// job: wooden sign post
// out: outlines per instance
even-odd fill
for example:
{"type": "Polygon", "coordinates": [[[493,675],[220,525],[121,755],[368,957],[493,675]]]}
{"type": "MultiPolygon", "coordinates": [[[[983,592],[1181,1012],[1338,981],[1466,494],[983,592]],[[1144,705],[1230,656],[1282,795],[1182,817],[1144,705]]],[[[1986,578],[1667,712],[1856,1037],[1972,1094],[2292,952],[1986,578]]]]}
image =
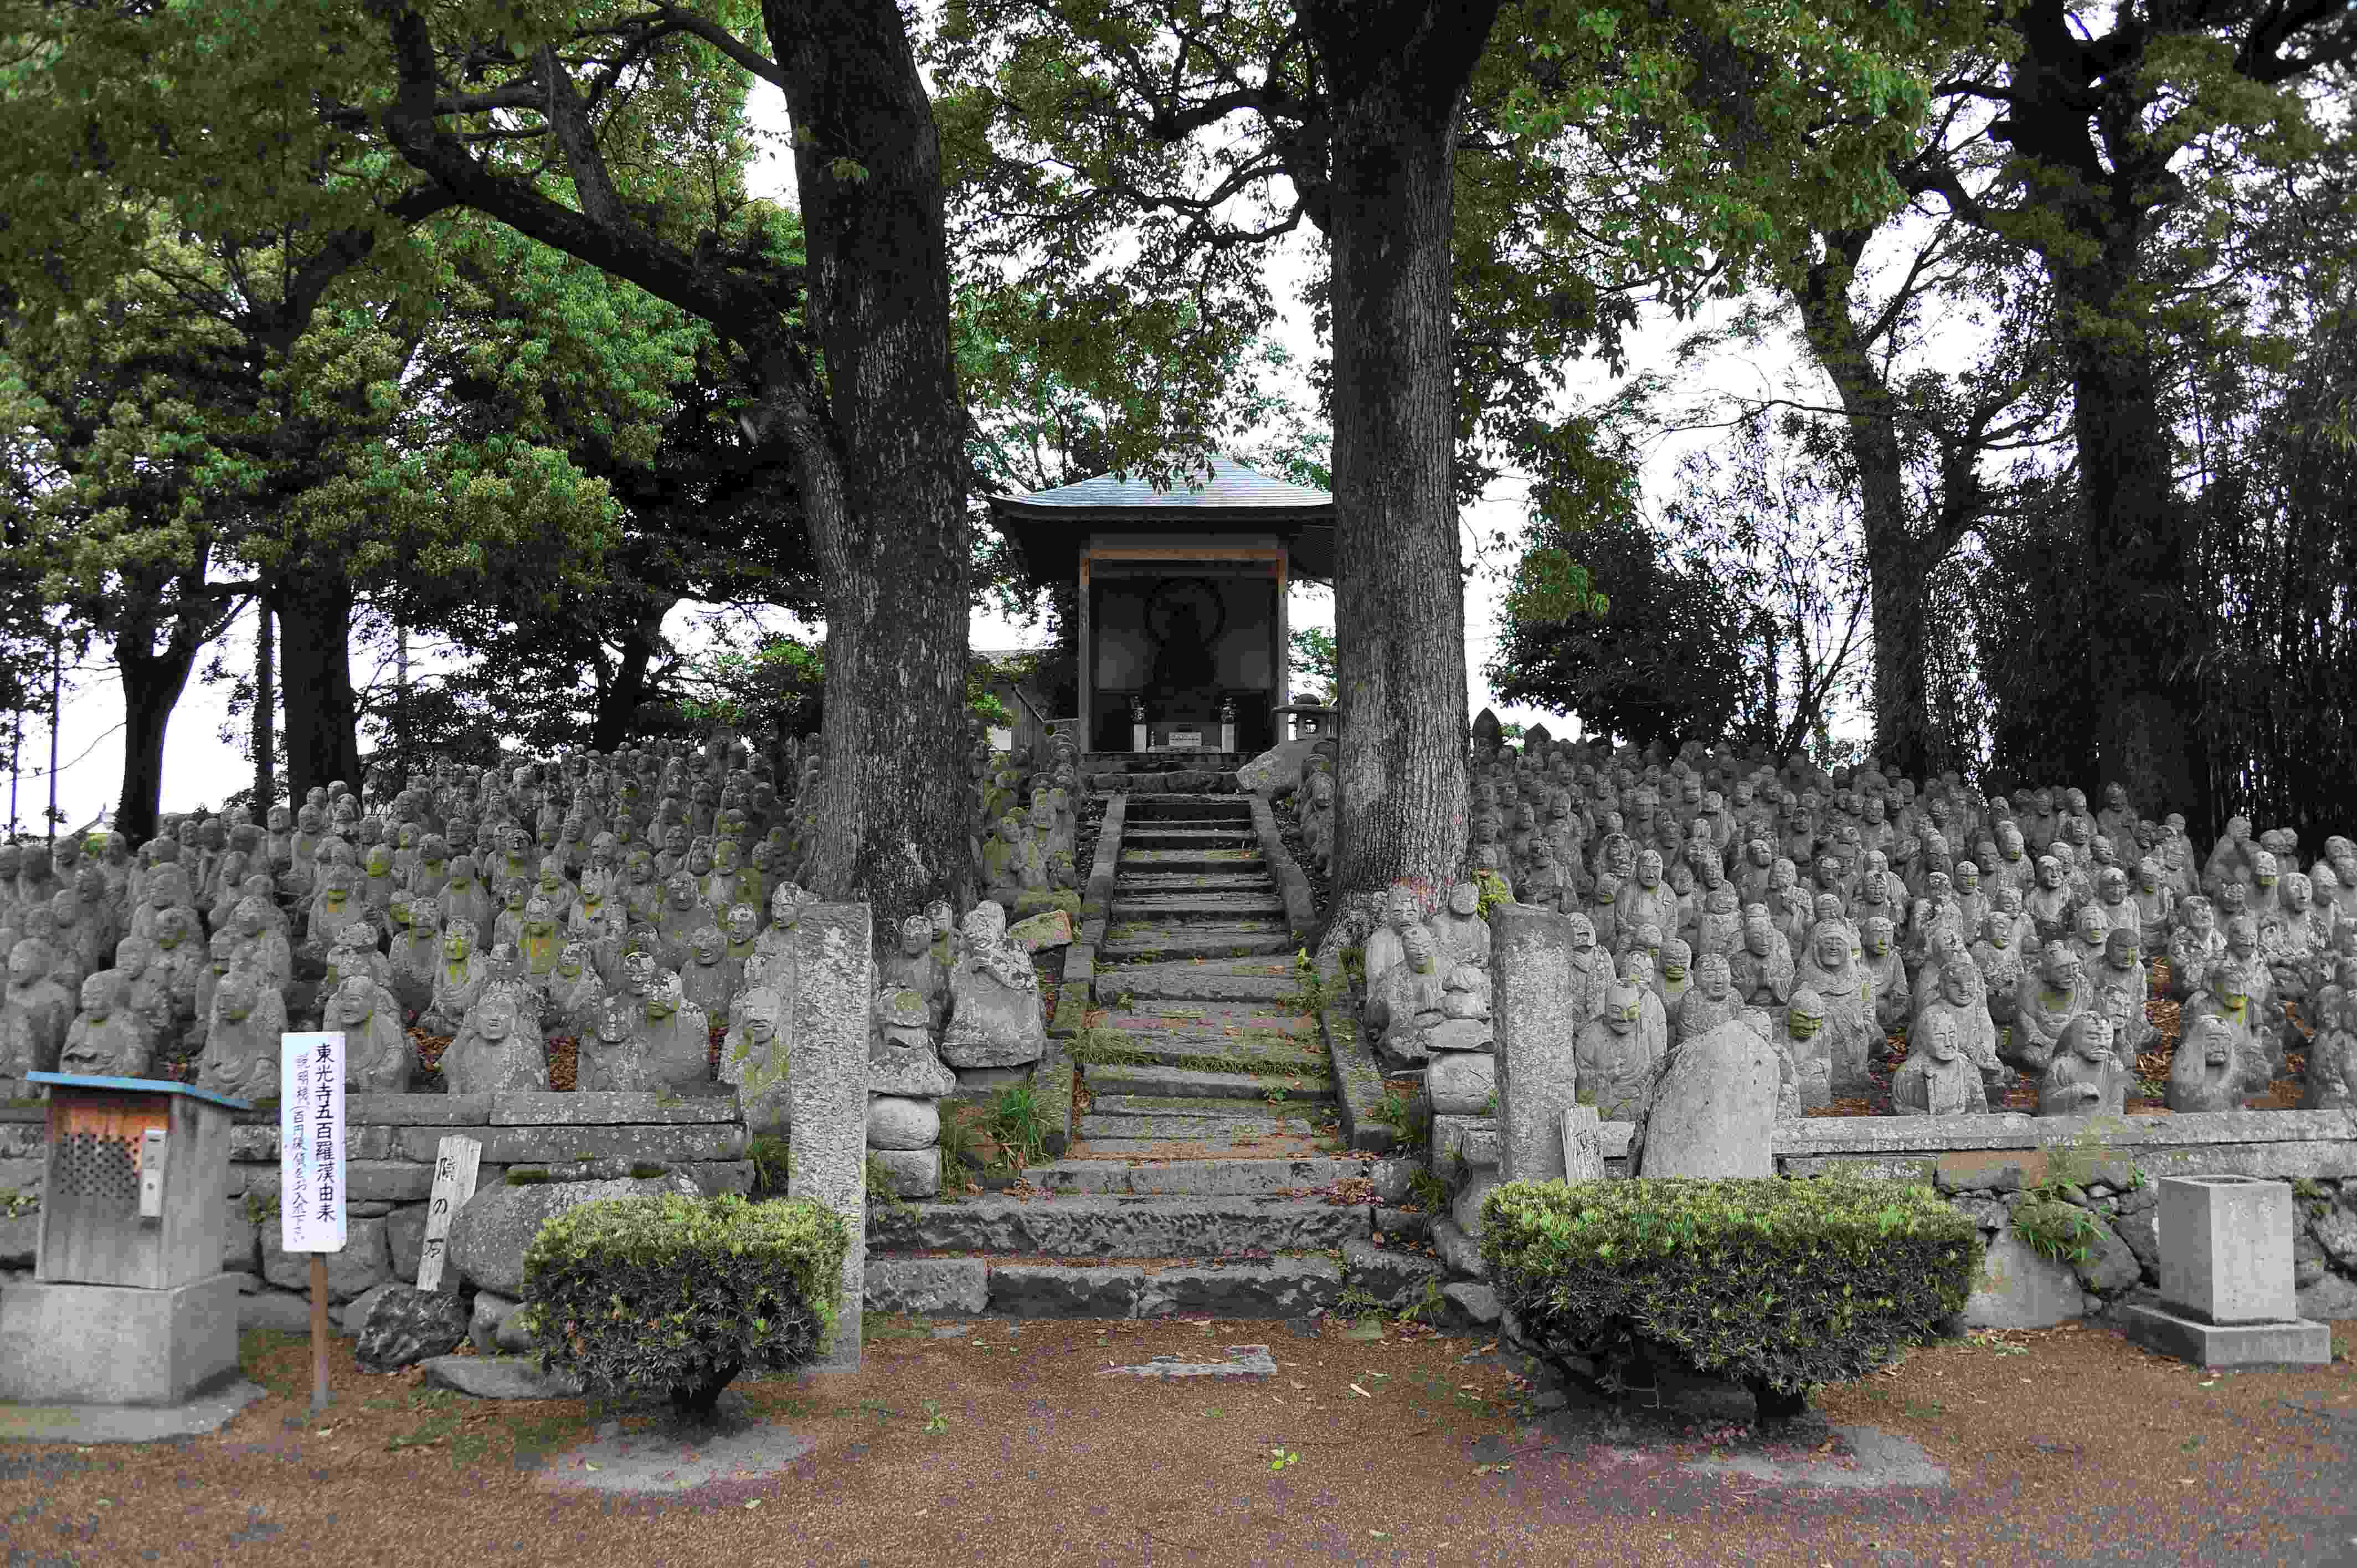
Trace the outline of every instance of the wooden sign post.
{"type": "MultiPolygon", "coordinates": [[[[457,1213],[475,1193],[482,1146],[479,1141],[460,1134],[449,1134],[440,1140],[416,1281],[419,1291],[441,1291],[446,1272],[448,1236],[457,1213]]],[[[456,1288],[457,1275],[451,1273],[452,1285],[456,1288]]]]}
{"type": "Polygon", "coordinates": [[[282,1248],[288,1252],[311,1252],[310,1277],[314,1383],[311,1413],[321,1414],[329,1404],[327,1253],[340,1251],[346,1244],[345,1036],[340,1032],[288,1033],[282,1036],[280,1129],[282,1248]]]}

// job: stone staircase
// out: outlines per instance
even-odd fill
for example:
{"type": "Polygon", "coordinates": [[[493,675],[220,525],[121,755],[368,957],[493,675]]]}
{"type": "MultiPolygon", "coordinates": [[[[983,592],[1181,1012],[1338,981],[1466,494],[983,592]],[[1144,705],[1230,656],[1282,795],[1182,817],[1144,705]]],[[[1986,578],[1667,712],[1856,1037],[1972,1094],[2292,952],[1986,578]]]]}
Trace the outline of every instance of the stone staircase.
{"type": "Polygon", "coordinates": [[[1087,1023],[1071,1044],[1083,1105],[1062,1158],[1026,1170],[1027,1193],[915,1204],[871,1217],[868,1294],[871,1310],[1049,1316],[1301,1317],[1337,1305],[1346,1285],[1404,1305],[1426,1293],[1425,1261],[1373,1247],[1376,1216],[1364,1186],[1339,1187],[1366,1174],[1365,1157],[1343,1151],[1334,1133],[1335,1086],[1297,953],[1308,933],[1295,930],[1268,856],[1282,853],[1265,810],[1250,797],[1203,789],[1124,791],[1100,842],[1098,865],[1113,868],[1108,899],[1084,910],[1082,940],[1095,946],[1087,1023]]]}

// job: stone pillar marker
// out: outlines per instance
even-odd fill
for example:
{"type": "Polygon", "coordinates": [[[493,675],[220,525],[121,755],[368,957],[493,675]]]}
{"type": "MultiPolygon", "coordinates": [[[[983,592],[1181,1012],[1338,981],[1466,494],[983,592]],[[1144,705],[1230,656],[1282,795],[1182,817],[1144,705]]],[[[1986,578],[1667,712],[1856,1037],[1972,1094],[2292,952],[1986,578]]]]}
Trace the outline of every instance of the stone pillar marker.
{"type": "Polygon", "coordinates": [[[2206,1367],[2330,1366],[2332,1357],[2330,1326],[2298,1318],[2294,1277],[2292,1192],[2288,1182],[2232,1175],[2208,1175],[2161,1178],[2158,1221],[2161,1305],[2131,1305],[2122,1311],[2122,1330],[2138,1344],[2206,1367]]]}
{"type": "Polygon", "coordinates": [[[789,1197],[819,1202],[843,1217],[849,1233],[833,1348],[812,1368],[826,1371],[856,1371],[860,1367],[864,1300],[865,1216],[869,1009],[875,983],[871,910],[865,904],[821,904],[804,908],[798,930],[789,1076],[791,1128],[789,1197]]]}
{"type": "Polygon", "coordinates": [[[1570,934],[1567,918],[1531,906],[1501,905],[1491,914],[1493,990],[1492,1008],[1501,1180],[1556,1180],[1566,1176],[1562,1135],[1564,1112],[1577,1103],[1575,994],[1569,963],[1570,934]]]}

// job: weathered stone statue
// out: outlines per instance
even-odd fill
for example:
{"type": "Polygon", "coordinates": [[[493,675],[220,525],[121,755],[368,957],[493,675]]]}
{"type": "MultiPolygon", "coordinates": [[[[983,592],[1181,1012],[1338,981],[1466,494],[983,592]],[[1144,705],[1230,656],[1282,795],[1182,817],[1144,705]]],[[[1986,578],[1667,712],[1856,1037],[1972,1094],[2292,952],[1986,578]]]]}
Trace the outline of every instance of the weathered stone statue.
{"type": "Polygon", "coordinates": [[[2203,987],[2180,1009],[2180,1041],[2192,1037],[2207,1019],[2222,1024],[2232,1039],[2245,1093],[2265,1088],[2276,1071],[2272,1041],[2262,1031],[2259,1009],[2251,993],[2257,972],[2255,963],[2240,961],[2230,953],[2213,962],[2204,977],[2203,987]]]}
{"type": "Polygon", "coordinates": [[[946,1023],[950,998],[948,968],[935,952],[933,923],[922,915],[911,915],[900,923],[898,950],[886,957],[878,966],[878,993],[913,992],[922,1000],[936,1032],[946,1023]]]}
{"type": "Polygon", "coordinates": [[[1385,893],[1380,924],[1369,934],[1364,948],[1364,982],[1371,997],[1381,976],[1405,959],[1405,932],[1420,923],[1420,907],[1415,889],[1405,882],[1394,884],[1385,893]]]}
{"type": "Polygon", "coordinates": [[[396,1093],[407,1091],[416,1058],[393,1011],[390,996],[367,977],[356,976],[347,979],[333,993],[327,1008],[326,1028],[343,1032],[346,1037],[346,1081],[350,1093],[396,1093]]]}
{"type": "Polygon", "coordinates": [[[2099,1014],[2089,1012],[2074,1015],[2040,1085],[2039,1116],[2121,1114],[2130,1074],[2114,1054],[2114,1032],[2110,1021],[2099,1014]]]}
{"type": "Polygon", "coordinates": [[[576,1087],[582,1092],[648,1092],[656,1086],[648,1068],[641,999],[626,994],[607,997],[600,1007],[594,1033],[580,1041],[576,1067],[576,1087]]]}
{"type": "Polygon", "coordinates": [[[452,1036],[488,983],[489,971],[473,951],[477,930],[472,921],[461,919],[446,923],[442,935],[442,958],[434,973],[431,995],[427,1008],[417,1018],[417,1027],[427,1035],[452,1036]]]}
{"type": "Polygon", "coordinates": [[[1022,1065],[1039,1059],[1046,1046],[1044,1004],[1029,956],[1006,940],[1005,912],[996,902],[985,901],[969,912],[963,925],[963,949],[951,974],[951,1017],[940,1054],[953,1068],[965,1069],[1022,1065]]]}
{"type": "Polygon", "coordinates": [[[1927,1019],[1922,1034],[1894,1077],[1891,1094],[1894,1113],[1903,1115],[1944,1116],[1986,1113],[1988,1107],[1981,1071],[1964,1056],[1951,1017],[1935,1014],[1927,1019]]]}
{"type": "Polygon", "coordinates": [[[1793,991],[1789,1004],[1781,1011],[1775,1031],[1777,1049],[1792,1064],[1797,1107],[1802,1111],[1828,1109],[1834,1101],[1832,1044],[1824,1032],[1827,1014],[1824,997],[1813,988],[1804,986],[1793,991]]]}
{"type": "Polygon", "coordinates": [[[1835,1095],[1853,1096],[1867,1093],[1871,1087],[1868,1069],[1878,1036],[1873,982],[1854,959],[1848,931],[1838,924],[1821,920],[1813,933],[1809,952],[1796,969],[1795,985],[1814,991],[1823,1000],[1826,1052],[1832,1066],[1832,1090],[1835,1095]]]}
{"type": "Polygon", "coordinates": [[[1366,1023],[1378,1033],[1378,1044],[1386,1060],[1402,1065],[1423,1062],[1430,1053],[1425,1032],[1441,1022],[1446,976],[1438,966],[1437,946],[1428,929],[1414,924],[1404,933],[1405,961],[1389,968],[1371,990],[1365,1011],[1366,1023]]]}
{"type": "Polygon", "coordinates": [[[75,998],[52,972],[53,952],[38,940],[20,940],[8,954],[8,984],[5,999],[0,999],[0,1078],[22,1078],[31,1070],[54,1070],[76,1012],[75,998]]]}
{"type": "Polygon", "coordinates": [[[1729,958],[1731,982],[1737,993],[1748,1005],[1770,1009],[1781,1008],[1790,998],[1794,982],[1794,967],[1789,942],[1771,922],[1766,905],[1753,905],[1746,913],[1740,946],[1729,958]]]}
{"type": "Polygon", "coordinates": [[[2056,940],[2046,944],[2037,972],[2025,973],[2015,993],[2015,1020],[1999,1052],[2004,1060],[2032,1078],[2042,1075],[2056,1053],[2072,1019],[2091,1011],[2095,1000],[2093,988],[2067,944],[2056,940]]]}
{"type": "Polygon", "coordinates": [[[1698,1036],[1744,1012],[1746,1003],[1733,993],[1729,966],[1725,953],[1706,952],[1695,962],[1694,985],[1682,994],[1672,1015],[1674,1042],[1698,1036]]]}
{"type": "Polygon", "coordinates": [[[215,990],[197,1080],[199,1087],[249,1101],[274,1099],[280,1093],[280,1049],[288,1023],[282,996],[248,972],[231,972],[215,990]]]}
{"type": "Polygon", "coordinates": [[[1866,917],[1859,924],[1864,950],[1859,963],[1873,988],[1876,1024],[1879,1032],[1886,1036],[1906,1026],[1911,1015],[1911,992],[1906,969],[1892,946],[1895,929],[1888,918],[1878,915],[1866,917]]]}
{"type": "Polygon", "coordinates": [[[468,1013],[456,1038],[441,1058],[440,1068],[446,1088],[452,1094],[479,1094],[511,1091],[545,1091],[549,1087],[545,1047],[537,1030],[524,1028],[515,994],[495,989],[483,994],[468,1013]]]}
{"type": "Polygon", "coordinates": [[[2309,1056],[2309,1069],[2301,1104],[2303,1109],[2346,1109],[2357,1105],[2357,993],[2342,985],[2325,987],[2319,998],[2319,1015],[2309,1056]]]}
{"type": "Polygon", "coordinates": [[[1605,993],[1615,979],[1609,953],[1598,943],[1592,924],[1586,915],[1575,913],[1566,918],[1569,943],[1568,963],[1573,993],[1572,1015],[1576,1022],[1585,1023],[1601,1015],[1605,993]]]}
{"type": "Polygon", "coordinates": [[[2173,1056],[2164,1100],[2170,1110],[2178,1112],[2241,1110],[2246,1091],[2244,1063],[2238,1060],[2233,1031],[2223,1018],[2212,1016],[2198,1018],[2185,1031],[2173,1056]]]}
{"type": "Polygon", "coordinates": [[[1650,1098],[1659,1062],[1647,1049],[1639,1031],[1641,993],[1632,985],[1619,982],[1607,993],[1601,1016],[1580,1026],[1575,1039],[1577,1092],[1582,1103],[1593,1103],[1601,1120],[1641,1122],[1650,1105],[1650,1098]]]}
{"type": "Polygon", "coordinates": [[[87,1076],[147,1078],[152,1041],[150,1031],[123,1006],[123,978],[118,971],[107,970],[89,975],[81,987],[80,1012],[69,1027],[59,1056],[59,1071],[87,1076]]]}

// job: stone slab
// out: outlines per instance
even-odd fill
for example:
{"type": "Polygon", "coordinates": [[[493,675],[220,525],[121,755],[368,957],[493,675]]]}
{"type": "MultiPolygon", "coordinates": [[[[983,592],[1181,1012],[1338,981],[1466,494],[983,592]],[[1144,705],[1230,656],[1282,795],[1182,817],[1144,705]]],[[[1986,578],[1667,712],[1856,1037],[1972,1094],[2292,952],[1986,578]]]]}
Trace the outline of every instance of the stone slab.
{"type": "Polygon", "coordinates": [[[989,1267],[985,1259],[971,1258],[877,1258],[869,1260],[865,1270],[865,1298],[868,1311],[931,1316],[945,1314],[974,1315],[985,1311],[989,1301],[989,1267]]]}
{"type": "MultiPolygon", "coordinates": [[[[1642,1176],[1707,1178],[1770,1177],[1776,1173],[1771,1145],[1780,1079],[1780,1058],[1767,1041],[1741,1022],[1730,1020],[1677,1046],[1655,1090],[1641,1165],[1642,1176]]],[[[1563,1107],[1555,1111],[1555,1177],[1565,1175],[1561,1133],[1563,1107]]],[[[1511,1149],[1512,1124],[1507,1122],[1508,1144],[1511,1149]]]]}
{"type": "Polygon", "coordinates": [[[480,1126],[490,1119],[492,1097],[488,1094],[374,1094],[349,1096],[346,1101],[348,1128],[373,1124],[400,1126],[415,1125],[480,1126]]]}
{"type": "Polygon", "coordinates": [[[658,1428],[630,1431],[604,1426],[591,1442],[550,1457],[533,1479],[538,1490],[628,1498],[674,1496],[718,1486],[755,1487],[779,1477],[812,1452],[815,1442],[774,1422],[745,1419],[740,1412],[714,1430],[681,1434],[658,1428]]]}
{"type": "Polygon", "coordinates": [[[2082,1316],[2084,1297],[2076,1276],[2068,1265],[2040,1256],[2008,1229],[2001,1230],[1991,1240],[1979,1274],[1961,1316],[1967,1326],[2001,1329],[2048,1328],[2082,1316]]]}
{"type": "Polygon", "coordinates": [[[1333,1086],[1323,1079],[1298,1074],[1244,1074],[1156,1066],[1092,1064],[1083,1069],[1083,1075],[1100,1108],[1112,1097],[1151,1096],[1182,1100],[1265,1101],[1273,1103],[1327,1102],[1336,1098],[1333,1086]],[[1282,1096],[1278,1101],[1268,1101],[1272,1094],[1282,1096]]]}
{"type": "Polygon", "coordinates": [[[731,1085],[715,1085],[715,1092],[693,1095],[662,1095],[645,1093],[511,1091],[490,1095],[490,1124],[496,1126],[571,1126],[730,1122],[739,1120],[738,1101],[731,1085]]]}
{"type": "Polygon", "coordinates": [[[1081,1118],[1076,1130],[1082,1140],[1123,1139],[1222,1143],[1241,1143],[1261,1141],[1281,1135],[1311,1136],[1317,1130],[1308,1119],[1247,1115],[1187,1115],[1090,1114],[1081,1118]]]}
{"type": "Polygon", "coordinates": [[[2135,1343],[2207,1369],[2243,1369],[2328,1366],[2332,1362],[2331,1328],[2325,1323],[2304,1320],[2266,1323],[2208,1324],[2157,1306],[2136,1305],[2122,1308],[2120,1328],[2135,1343]]]}
{"type": "MultiPolygon", "coordinates": [[[[1289,956],[1296,950],[1291,934],[1284,929],[1247,929],[1208,924],[1151,929],[1144,934],[1110,938],[1099,947],[1099,956],[1108,963],[1138,962],[1155,959],[1242,958],[1260,956],[1289,956]]],[[[1261,926],[1274,926],[1274,921],[1263,921],[1261,926]]]]}
{"type": "MultiPolygon", "coordinates": [[[[748,1134],[740,1123],[720,1124],[641,1124],[571,1123],[489,1127],[473,1130],[483,1138],[482,1160],[488,1164],[534,1164],[609,1159],[666,1163],[739,1160],[743,1157],[748,1134]]],[[[431,1162],[443,1136],[458,1129],[414,1125],[399,1130],[404,1158],[420,1163],[431,1180],[431,1162]]]]}
{"type": "Polygon", "coordinates": [[[1343,1252],[1347,1284],[1394,1309],[1421,1304],[1429,1289],[1437,1287],[1446,1282],[1446,1268],[1438,1260],[1423,1254],[1392,1250],[1368,1240],[1346,1243],[1343,1252]]]}
{"type": "Polygon", "coordinates": [[[518,1356],[494,1357],[451,1355],[433,1358],[418,1363],[427,1385],[449,1389],[477,1398],[509,1401],[578,1399],[584,1391],[582,1384],[570,1377],[541,1370],[536,1357],[518,1356]]]}
{"type": "Polygon", "coordinates": [[[813,1369],[856,1372],[861,1360],[862,1273],[866,1249],[865,1172],[869,1015],[875,972],[871,910],[865,904],[818,904],[804,908],[796,935],[796,980],[789,1069],[793,1153],[788,1196],[811,1200],[835,1211],[849,1230],[834,1338],[813,1369]]]}
{"type": "Polygon", "coordinates": [[[1343,1284],[1342,1269],[1329,1256],[1316,1255],[1225,1264],[1183,1264],[1149,1271],[1145,1275],[1135,1315],[1146,1317],[1202,1313],[1223,1318],[1302,1318],[1331,1308],[1339,1302],[1343,1284]]]}
{"type": "Polygon", "coordinates": [[[1226,1347],[1227,1359],[1216,1362],[1189,1361],[1172,1355],[1157,1356],[1146,1364],[1101,1369],[1096,1376],[1125,1376],[1161,1380],[1233,1379],[1274,1378],[1278,1369],[1267,1345],[1239,1345],[1226,1347]]]}
{"type": "Polygon", "coordinates": [[[992,1312],[1024,1317],[1128,1318],[1134,1316],[1144,1282],[1143,1271],[1135,1265],[1072,1265],[1027,1262],[993,1265],[989,1271],[989,1303],[992,1312]]]}
{"type": "Polygon", "coordinates": [[[155,1406],[73,1403],[0,1403],[0,1442],[86,1444],[159,1442],[207,1434],[220,1430],[240,1412],[267,1396],[267,1391],[253,1382],[239,1380],[177,1404],[155,1406]]]}
{"type": "Polygon", "coordinates": [[[1570,935],[1566,918],[1533,907],[1509,903],[1491,914],[1495,1071],[1501,1138],[1501,1176],[1507,1180],[1558,1180],[1564,1174],[1560,1131],[1563,1110],[1577,1101],[1575,994],[1569,964],[1570,935]]]}
{"type": "Polygon", "coordinates": [[[2081,1139],[2092,1130],[2099,1141],[2114,1146],[2321,1143],[2347,1144],[2357,1140],[2357,1114],[2345,1111],[2240,1111],[2106,1117],[2033,1118],[2018,1112],[1932,1119],[1907,1117],[1809,1117],[1778,1123],[1776,1147],[1780,1155],[1916,1152],[2005,1148],[2037,1149],[2081,1139]]]}
{"type": "Polygon", "coordinates": [[[1106,1160],[1070,1160],[1026,1168],[1025,1176],[1031,1184],[1051,1193],[1191,1196],[1241,1196],[1297,1192],[1363,1175],[1365,1163],[1356,1158],[1289,1158],[1232,1157],[1133,1164],[1106,1160]]]}
{"type": "Polygon", "coordinates": [[[1319,989],[1324,1001],[1317,1015],[1317,1024],[1339,1099],[1338,1118],[1341,1138],[1350,1149],[1377,1154],[1390,1152],[1400,1139],[1401,1130],[1380,1115],[1385,1090],[1369,1040],[1360,1026],[1337,950],[1320,953],[1318,961],[1319,989]]]}
{"type": "Polygon", "coordinates": [[[885,1250],[978,1252],[1020,1257],[1203,1258],[1326,1250],[1370,1234],[1366,1208],[1283,1197],[1079,1197],[1031,1199],[992,1197],[958,1202],[910,1205],[901,1213],[878,1212],[873,1229],[872,1244],[885,1250]]]}
{"type": "Polygon", "coordinates": [[[44,1404],[178,1406],[233,1379],[238,1368],[239,1279],[225,1273],[167,1290],[18,1281],[0,1287],[0,1400],[44,1404]]]}

